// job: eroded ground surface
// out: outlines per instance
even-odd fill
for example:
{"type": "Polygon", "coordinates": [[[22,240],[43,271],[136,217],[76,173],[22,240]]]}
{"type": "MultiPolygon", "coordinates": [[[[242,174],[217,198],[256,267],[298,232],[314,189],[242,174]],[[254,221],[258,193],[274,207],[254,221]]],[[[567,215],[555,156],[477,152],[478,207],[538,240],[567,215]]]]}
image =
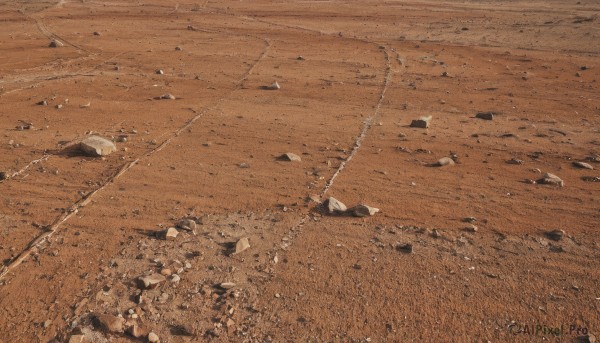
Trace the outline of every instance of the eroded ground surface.
{"type": "Polygon", "coordinates": [[[59,1],[11,1],[0,3],[0,170],[4,178],[0,183],[0,342],[145,342],[152,331],[164,342],[474,342],[591,341],[600,331],[600,180],[599,3],[590,1],[201,1],[59,1]],[[349,205],[364,203],[382,210],[372,217],[330,216],[319,203],[332,196],[349,205]],[[79,141],[92,133],[116,141],[117,152],[102,158],[84,156],[76,147],[79,141]],[[192,218],[198,225],[167,241],[161,233],[184,218],[192,218]],[[159,273],[166,277],[155,289],[145,289],[138,278],[159,273]],[[548,172],[562,178],[564,187],[537,183],[548,172]],[[410,127],[412,119],[432,115],[428,129],[410,127]],[[302,162],[280,161],[277,156],[289,152],[300,155],[302,162]],[[247,237],[251,248],[235,254],[235,242],[247,237]],[[442,157],[453,158],[454,166],[432,167],[442,157]],[[476,118],[477,112],[494,112],[493,121],[476,118]],[[102,326],[98,317],[114,321],[112,331],[102,326]],[[564,230],[561,240],[545,234],[552,230],[564,230]],[[264,89],[276,81],[282,89],[264,89]],[[577,160],[595,169],[575,167],[577,160]],[[47,47],[53,39],[61,43],[57,48],[47,47]],[[168,92],[177,99],[159,99],[168,92]]]}

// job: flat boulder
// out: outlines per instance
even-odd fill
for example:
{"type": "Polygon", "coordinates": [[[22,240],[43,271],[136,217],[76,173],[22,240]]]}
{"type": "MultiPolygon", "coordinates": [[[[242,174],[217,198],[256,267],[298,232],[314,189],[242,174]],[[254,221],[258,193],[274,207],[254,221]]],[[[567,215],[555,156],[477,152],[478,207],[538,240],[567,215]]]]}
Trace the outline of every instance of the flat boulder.
{"type": "Polygon", "coordinates": [[[80,150],[84,152],[86,155],[95,156],[105,156],[111,154],[117,150],[115,144],[111,141],[101,137],[97,136],[89,136],[81,141],[80,146],[80,150]]]}
{"type": "Polygon", "coordinates": [[[278,160],[285,161],[300,162],[301,160],[300,156],[297,155],[293,153],[287,153],[280,155],[278,158],[278,160]]]}

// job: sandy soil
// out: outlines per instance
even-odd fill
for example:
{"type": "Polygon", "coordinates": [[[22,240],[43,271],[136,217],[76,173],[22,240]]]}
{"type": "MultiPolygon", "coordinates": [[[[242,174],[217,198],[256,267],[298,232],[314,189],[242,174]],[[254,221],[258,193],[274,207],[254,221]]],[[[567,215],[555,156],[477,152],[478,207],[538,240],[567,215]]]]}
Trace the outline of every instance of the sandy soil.
{"type": "Polygon", "coordinates": [[[59,1],[8,1],[0,3],[0,242],[0,342],[145,342],[152,331],[164,342],[592,342],[600,331],[600,89],[600,5],[594,1],[210,1],[59,1]],[[332,196],[351,206],[362,203],[381,209],[372,217],[329,215],[321,203],[332,196]],[[104,157],[84,156],[77,144],[90,133],[114,140],[118,151],[104,157]],[[184,218],[192,218],[198,226],[168,241],[161,233],[184,218]],[[140,277],[163,272],[167,279],[151,290],[140,284],[140,277]],[[564,187],[536,183],[548,172],[564,180],[564,187]],[[429,129],[410,127],[411,120],[432,115],[429,129]],[[279,155],[290,152],[301,156],[302,162],[281,161],[279,155]],[[250,248],[235,254],[236,241],[248,237],[250,248]],[[455,165],[433,167],[441,157],[451,157],[455,165]],[[493,121],[476,118],[478,112],[494,112],[493,121]],[[558,241],[547,235],[552,229],[565,231],[558,241]],[[120,324],[103,328],[103,317],[120,324]],[[48,47],[52,39],[62,43],[56,48],[48,47]],[[595,169],[574,166],[579,160],[595,169]],[[264,89],[276,81],[280,90],[264,89]],[[158,99],[168,92],[175,100],[158,99]]]}

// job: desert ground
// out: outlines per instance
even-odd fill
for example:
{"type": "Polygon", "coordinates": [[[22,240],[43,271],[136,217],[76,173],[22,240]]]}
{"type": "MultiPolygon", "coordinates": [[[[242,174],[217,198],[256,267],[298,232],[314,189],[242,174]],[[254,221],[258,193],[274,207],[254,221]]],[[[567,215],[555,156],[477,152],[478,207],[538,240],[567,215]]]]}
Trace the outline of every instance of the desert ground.
{"type": "Polygon", "coordinates": [[[57,1],[9,0],[0,4],[0,342],[594,342],[600,331],[600,3],[594,0],[428,1],[377,0],[281,1],[63,0],[57,1]],[[117,150],[103,156],[90,156],[79,142],[96,135],[113,142],[117,150]],[[348,206],[367,205],[380,211],[343,211],[330,196],[348,206]],[[294,153],[301,161],[290,161],[280,156],[294,153]]]}

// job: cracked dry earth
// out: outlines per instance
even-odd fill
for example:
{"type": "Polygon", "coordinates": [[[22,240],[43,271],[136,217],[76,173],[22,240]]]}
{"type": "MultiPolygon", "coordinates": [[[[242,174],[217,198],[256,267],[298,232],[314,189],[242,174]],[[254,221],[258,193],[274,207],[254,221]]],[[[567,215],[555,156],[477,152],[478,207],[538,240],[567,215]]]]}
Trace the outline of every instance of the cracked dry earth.
{"type": "Polygon", "coordinates": [[[600,331],[600,91],[599,4],[593,1],[197,1],[59,1],[5,1],[0,4],[0,280],[0,342],[399,342],[593,342],[600,331]],[[322,203],[332,196],[350,206],[361,203],[381,209],[371,217],[329,215],[322,203]],[[92,133],[115,141],[117,151],[101,158],[82,155],[77,143],[92,133]],[[169,238],[164,233],[184,217],[195,221],[169,238]],[[542,183],[545,172],[559,176],[564,186],[542,183]],[[428,128],[410,127],[413,120],[432,115],[428,128]],[[302,161],[281,161],[283,153],[296,153],[302,161]],[[450,165],[434,166],[445,156],[450,165]],[[276,81],[280,89],[267,89],[276,81]]]}

